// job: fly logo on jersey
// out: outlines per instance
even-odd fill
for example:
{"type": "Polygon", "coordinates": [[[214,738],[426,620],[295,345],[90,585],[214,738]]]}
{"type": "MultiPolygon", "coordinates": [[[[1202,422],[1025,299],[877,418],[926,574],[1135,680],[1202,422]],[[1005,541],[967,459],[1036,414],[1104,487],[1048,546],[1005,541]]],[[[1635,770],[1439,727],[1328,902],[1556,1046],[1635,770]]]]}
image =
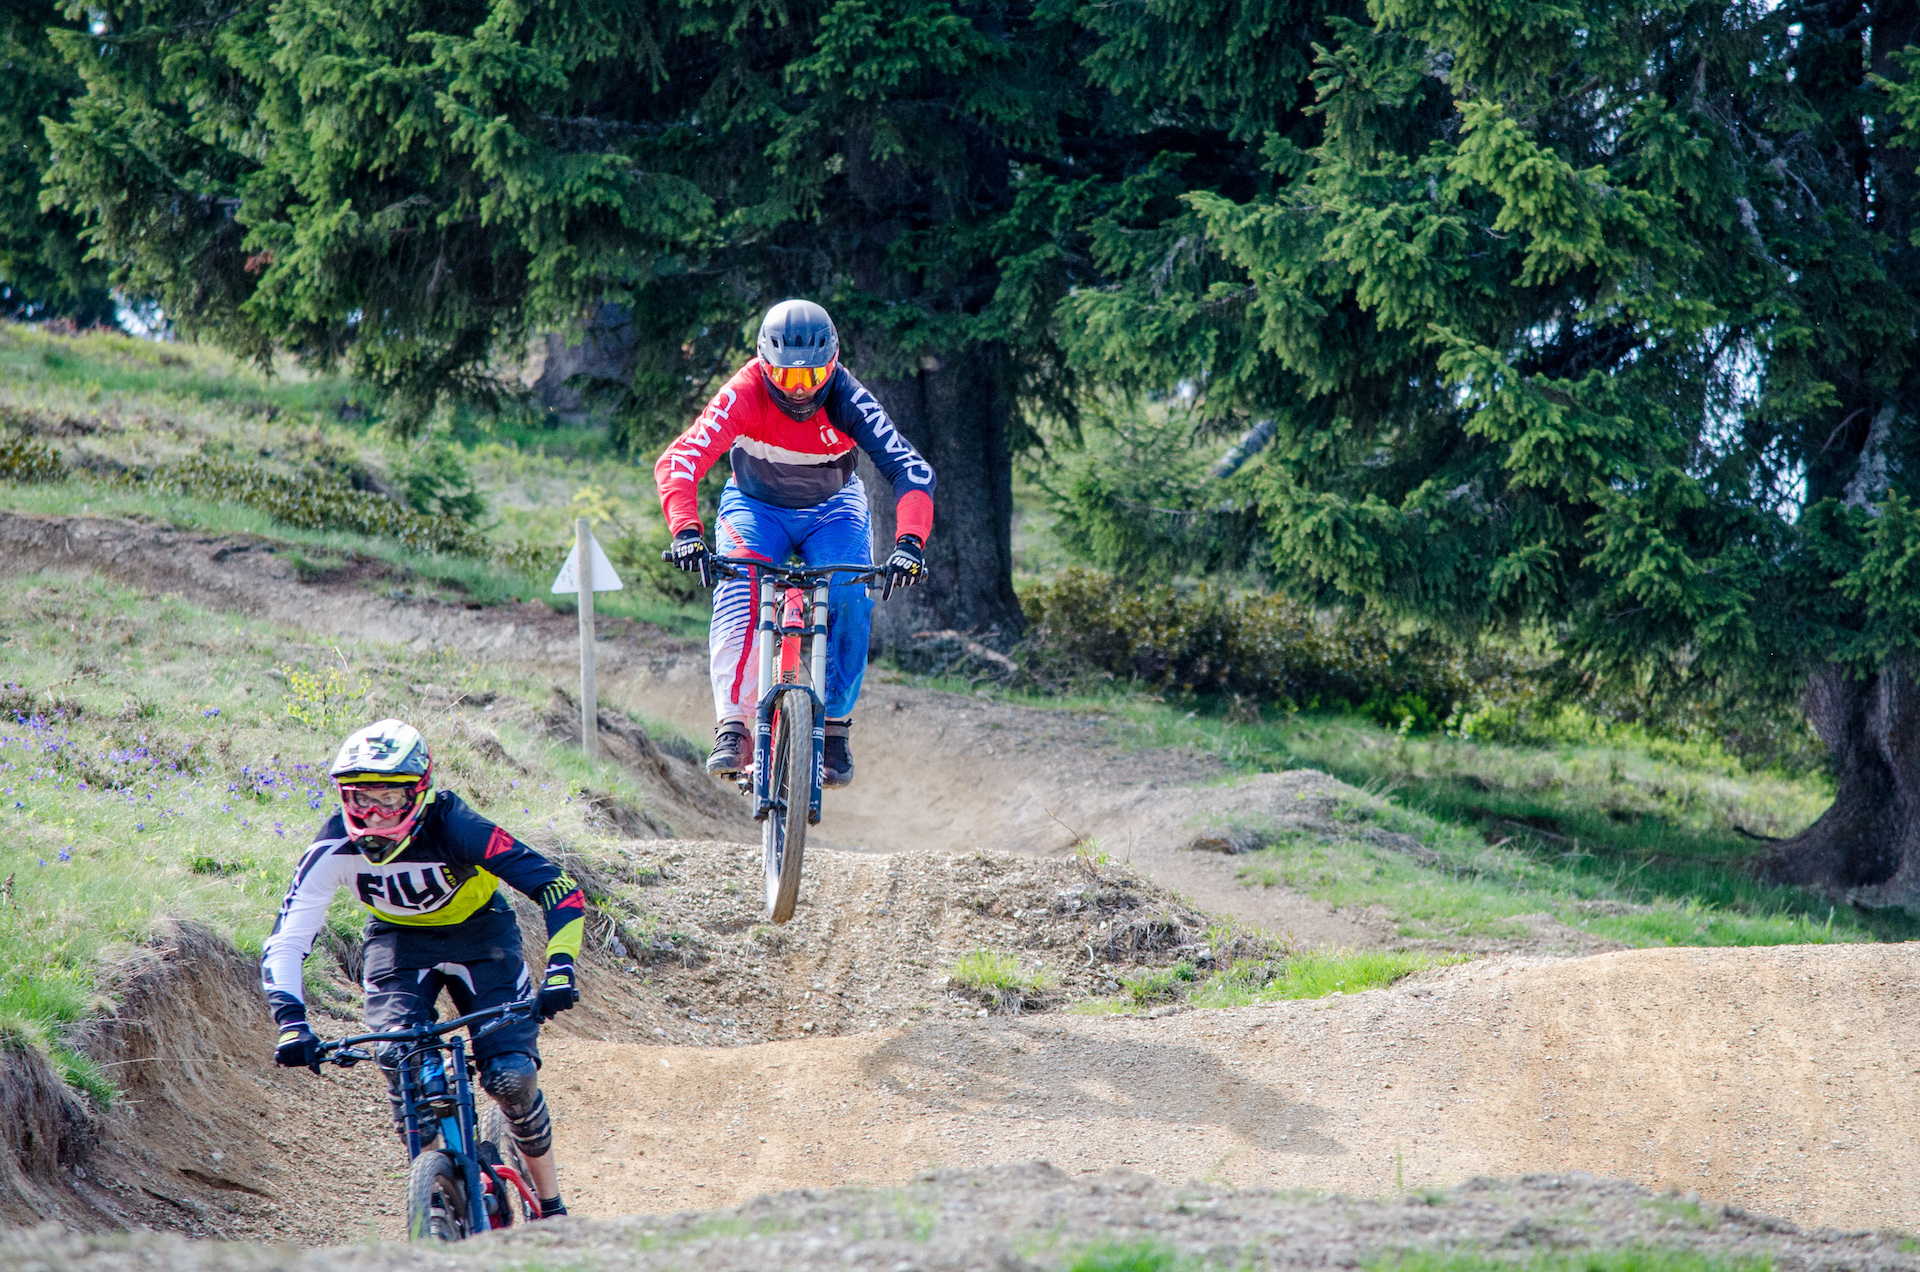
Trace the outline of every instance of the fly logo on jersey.
{"type": "Polygon", "coordinates": [[[458,890],[459,882],[441,865],[404,866],[380,873],[361,872],[356,876],[355,883],[359,899],[370,908],[391,913],[411,912],[426,913],[439,909],[450,901],[458,890]]]}

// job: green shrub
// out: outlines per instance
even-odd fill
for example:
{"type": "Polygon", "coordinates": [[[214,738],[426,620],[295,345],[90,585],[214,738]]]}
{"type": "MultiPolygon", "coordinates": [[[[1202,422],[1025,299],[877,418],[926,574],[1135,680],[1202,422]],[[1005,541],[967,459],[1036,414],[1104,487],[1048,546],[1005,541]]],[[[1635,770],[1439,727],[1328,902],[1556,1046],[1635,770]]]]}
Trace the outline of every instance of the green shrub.
{"type": "Polygon", "coordinates": [[[1128,1242],[1096,1245],[1080,1253],[1067,1267],[1067,1272],[1174,1272],[1181,1264],[1175,1252],[1167,1247],[1149,1242],[1128,1242]]]}
{"type": "Polygon", "coordinates": [[[1276,960],[1239,962],[1207,983],[1194,999],[1197,1006],[1228,1007],[1268,1001],[1321,998],[1334,993],[1353,994],[1388,986],[1416,972],[1464,961],[1464,956],[1435,956],[1420,952],[1367,950],[1359,951],[1311,951],[1292,954],[1276,960]]]}
{"type": "MultiPolygon", "coordinates": [[[[446,494],[439,504],[445,511],[426,513],[407,508],[376,492],[357,489],[338,473],[315,467],[296,474],[279,471],[255,462],[197,455],[169,465],[124,471],[115,480],[126,487],[146,487],[253,508],[287,525],[301,529],[345,531],[386,538],[411,551],[489,560],[528,575],[539,573],[553,555],[550,550],[524,542],[496,544],[462,516],[470,511],[457,494],[446,494]]],[[[4,477],[4,460],[0,460],[0,477],[4,477]]]]}
{"type": "Polygon", "coordinates": [[[1182,1000],[1200,978],[1194,963],[1182,960],[1170,966],[1152,969],[1133,977],[1122,979],[1120,983],[1124,992],[1133,1003],[1142,1007],[1182,1000]]]}
{"type": "Polygon", "coordinates": [[[57,449],[32,437],[11,433],[0,434],[0,481],[21,483],[57,481],[66,476],[66,466],[57,449]]]}
{"type": "Polygon", "coordinates": [[[458,451],[442,435],[435,435],[417,447],[403,452],[394,470],[394,477],[412,510],[431,517],[449,517],[463,522],[474,523],[485,511],[485,502],[458,451]]]}
{"type": "Polygon", "coordinates": [[[986,990],[1017,989],[1022,983],[1017,960],[1013,955],[979,949],[962,956],[949,971],[949,980],[970,988],[986,990]]]}
{"type": "Polygon", "coordinates": [[[1427,638],[1396,638],[1353,618],[1322,615],[1286,597],[1239,594],[1211,584],[1187,590],[1167,586],[1141,588],[1086,569],[1068,569],[1051,582],[1030,588],[1020,596],[1030,627],[1016,658],[1025,676],[1048,691],[1080,687],[1093,677],[1109,677],[1166,693],[1230,696],[1253,702],[1304,708],[1355,707],[1382,723],[1432,730],[1465,705],[1494,695],[1524,692],[1517,668],[1489,659],[1472,660],[1427,638]]]}
{"type": "Polygon", "coordinates": [[[252,462],[196,456],[166,466],[127,476],[126,480],[163,487],[180,493],[247,505],[298,528],[344,530],[390,538],[412,551],[476,557],[490,557],[492,549],[477,529],[454,516],[417,513],[373,492],[363,491],[310,474],[292,476],[252,462]]]}
{"type": "Polygon", "coordinates": [[[963,956],[948,971],[948,987],[964,992],[992,1010],[1017,1012],[1044,1005],[1047,993],[1056,983],[1056,978],[1045,970],[1029,974],[1022,970],[1015,956],[982,949],[978,949],[963,956]]]}

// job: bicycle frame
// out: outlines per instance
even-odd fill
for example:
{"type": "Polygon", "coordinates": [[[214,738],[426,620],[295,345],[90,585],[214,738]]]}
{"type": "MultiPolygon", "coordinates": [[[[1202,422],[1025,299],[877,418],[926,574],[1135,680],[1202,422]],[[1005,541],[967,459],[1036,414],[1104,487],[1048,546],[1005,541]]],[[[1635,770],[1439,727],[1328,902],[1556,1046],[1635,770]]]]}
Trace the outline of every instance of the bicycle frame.
{"type": "Polygon", "coordinates": [[[375,1057],[359,1048],[370,1043],[392,1042],[417,1044],[397,1057],[408,1161],[420,1156],[423,1128],[437,1124],[441,1147],[461,1173],[467,1193],[470,1215],[484,1216],[490,1229],[494,1218],[481,1200],[488,1194],[482,1178],[490,1181],[500,1207],[509,1205],[509,1180],[535,1215],[540,1214],[539,1202],[528,1182],[512,1167],[484,1162],[478,1153],[476,1116],[465,1037],[447,1035],[479,1023],[489,1022],[473,1033],[475,1039],[534,1009],[530,999],[457,1017],[442,1024],[423,1024],[410,1029],[345,1037],[323,1045],[322,1061],[346,1067],[375,1057]],[[452,1088],[450,1096],[426,1090],[425,1061],[444,1052],[449,1056],[441,1075],[452,1088]]]}
{"type": "MultiPolygon", "coordinates": [[[[806,693],[813,700],[808,823],[813,826],[821,821],[825,727],[824,689],[827,673],[827,642],[830,587],[836,575],[851,574],[858,581],[871,581],[884,573],[870,563],[790,567],[741,557],[712,557],[711,564],[714,573],[757,580],[756,620],[757,700],[752,794],[755,820],[763,820],[775,811],[772,790],[773,719],[781,698],[790,693],[806,693]],[[811,637],[808,684],[796,681],[799,640],[811,637]]],[[[892,592],[892,578],[886,577],[883,599],[892,592]]]]}

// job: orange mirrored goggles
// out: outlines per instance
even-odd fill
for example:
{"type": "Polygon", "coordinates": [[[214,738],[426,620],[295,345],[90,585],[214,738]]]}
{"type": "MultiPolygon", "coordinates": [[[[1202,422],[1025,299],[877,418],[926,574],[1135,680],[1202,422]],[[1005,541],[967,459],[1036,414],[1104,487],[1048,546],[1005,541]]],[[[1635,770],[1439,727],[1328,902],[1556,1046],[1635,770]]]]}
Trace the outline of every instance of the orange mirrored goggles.
{"type": "Polygon", "coordinates": [[[830,379],[837,365],[837,357],[823,367],[766,367],[766,372],[773,385],[790,396],[812,394],[830,379]]]}

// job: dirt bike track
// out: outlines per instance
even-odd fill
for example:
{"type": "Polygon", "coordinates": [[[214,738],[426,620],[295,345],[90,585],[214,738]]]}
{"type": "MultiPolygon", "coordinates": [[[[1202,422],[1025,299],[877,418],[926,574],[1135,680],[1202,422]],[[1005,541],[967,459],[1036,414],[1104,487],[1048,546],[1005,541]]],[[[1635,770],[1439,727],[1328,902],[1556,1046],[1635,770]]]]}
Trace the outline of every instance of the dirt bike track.
{"type": "Polygon", "coordinates": [[[1909,1131],[1920,1112],[1920,970],[1910,952],[1886,946],[1633,951],[1569,960],[1496,959],[1434,973],[1414,984],[1345,998],[1148,1018],[1037,1017],[934,1023],[855,1036],[724,1049],[638,1046],[558,1038],[548,1050],[570,1188],[584,1211],[601,1215],[739,1203],[758,1193],[827,1183],[900,1184],[919,1170],[1042,1158],[1072,1175],[1125,1166],[1161,1179],[1374,1195],[1454,1185],[1472,1177],[1578,1170],[1701,1195],[1799,1221],[1858,1229],[1920,1224],[1920,1150],[1909,1131]]]}
{"type": "MultiPolygon", "coordinates": [[[[1576,934],[1545,924],[1533,945],[1369,994],[1251,1008],[1144,1016],[888,1014],[835,1033],[732,1046],[693,1045],[613,1011],[580,1018],[542,1040],[567,1193],[576,1213],[602,1216],[732,1204],[772,1189],[905,1181],[924,1169],[1045,1159],[1072,1176],[1123,1166],[1161,1179],[1374,1195],[1455,1184],[1474,1176],[1576,1170],[1692,1192],[1810,1224],[1920,1228],[1920,1151],[1912,1144],[1920,1056],[1920,967],[1901,945],[1597,952],[1576,934]]],[[[1288,815],[1331,779],[1295,773],[1229,783],[1206,759],[1183,752],[1130,752],[1110,743],[1099,721],[871,680],[857,723],[858,784],[830,798],[821,868],[869,878],[900,848],[1060,857],[1081,833],[1200,906],[1314,945],[1375,946],[1390,935],[1374,917],[1336,912],[1296,893],[1236,886],[1230,859],[1183,848],[1195,826],[1225,810],[1288,815]]],[[[293,1201],[316,1180],[384,1198],[400,1165],[365,1076],[274,1073],[247,1044],[265,1012],[231,993],[205,1043],[240,1095],[185,1094],[171,1106],[193,1129],[126,1149],[153,1178],[124,1189],[128,1219],[219,1235],[349,1241],[367,1235],[368,1211],[288,1223],[293,1201]],[[262,1180],[258,1193],[192,1191],[221,1171],[211,1154],[243,1154],[262,1180]],[[270,1147],[249,1128],[276,1127],[270,1147]]],[[[93,569],[130,584],[345,637],[457,647],[570,679],[574,620],[537,604],[492,611],[383,597],[356,585],[305,586],[259,541],[159,530],[129,521],[0,516],[0,570],[93,569]]],[[[701,651],[619,622],[604,625],[599,653],[607,700],[705,730],[705,686],[701,651]]],[[[886,904],[869,899],[821,916],[821,946],[883,948],[898,930],[886,904]]],[[[693,810],[675,833],[712,835],[734,814],[693,810]]],[[[603,968],[588,967],[584,991],[617,999],[603,968]]],[[[373,1226],[398,1236],[397,1208],[379,1203],[373,1226]]],[[[166,1050],[193,1045],[177,1029],[166,1050]]]]}

